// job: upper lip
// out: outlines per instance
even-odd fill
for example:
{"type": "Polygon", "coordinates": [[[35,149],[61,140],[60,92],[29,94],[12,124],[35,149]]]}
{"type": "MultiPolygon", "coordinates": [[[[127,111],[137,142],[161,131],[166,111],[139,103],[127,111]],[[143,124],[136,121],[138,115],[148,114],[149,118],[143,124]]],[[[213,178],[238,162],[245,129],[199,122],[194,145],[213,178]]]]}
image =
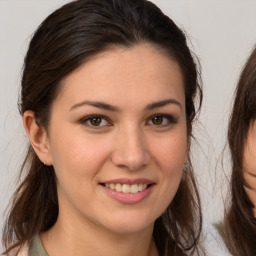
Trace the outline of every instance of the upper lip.
{"type": "Polygon", "coordinates": [[[136,184],[152,184],[156,183],[151,180],[143,178],[132,179],[124,178],[117,178],[119,179],[114,179],[101,182],[99,183],[104,184],[127,184],[131,185],[136,184]]]}

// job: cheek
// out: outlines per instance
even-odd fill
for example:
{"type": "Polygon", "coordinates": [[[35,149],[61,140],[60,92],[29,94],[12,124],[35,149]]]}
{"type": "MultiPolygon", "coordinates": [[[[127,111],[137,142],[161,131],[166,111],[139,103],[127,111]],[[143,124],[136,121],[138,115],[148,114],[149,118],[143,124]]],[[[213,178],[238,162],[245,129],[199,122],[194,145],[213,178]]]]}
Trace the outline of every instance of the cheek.
{"type": "Polygon", "coordinates": [[[251,152],[247,154],[244,158],[244,163],[243,165],[245,172],[248,172],[254,175],[256,175],[256,160],[255,162],[256,156],[256,152],[254,153],[251,152]]]}
{"type": "Polygon", "coordinates": [[[256,189],[256,160],[255,162],[256,156],[256,147],[254,144],[250,143],[245,147],[243,164],[244,172],[244,177],[246,182],[249,186],[250,187],[256,189]]]}
{"type": "Polygon", "coordinates": [[[101,166],[107,158],[111,147],[107,141],[100,140],[93,138],[82,136],[78,134],[71,135],[65,136],[65,140],[53,140],[51,146],[51,153],[56,174],[60,173],[62,175],[68,175],[75,178],[78,178],[82,176],[92,177],[96,175],[101,166]]]}
{"type": "Polygon", "coordinates": [[[181,179],[183,171],[183,167],[187,157],[187,141],[186,136],[175,136],[177,137],[167,139],[161,143],[158,143],[155,149],[155,153],[157,156],[157,163],[160,168],[162,175],[162,185],[164,195],[170,195],[170,198],[166,197],[167,203],[169,204],[176,192],[179,186],[181,179]]]}
{"type": "Polygon", "coordinates": [[[92,196],[95,192],[94,189],[97,182],[97,176],[100,172],[105,161],[109,154],[109,149],[110,147],[106,141],[98,141],[78,134],[70,137],[65,136],[65,140],[62,141],[57,139],[52,141],[52,145],[51,150],[52,152],[53,164],[57,178],[59,199],[62,204],[66,204],[67,200],[74,203],[78,207],[81,201],[88,201],[88,197],[92,196]]]}
{"type": "Polygon", "coordinates": [[[249,131],[247,140],[245,144],[244,151],[243,166],[245,171],[250,173],[256,175],[256,160],[255,162],[256,156],[256,134],[254,125],[249,131]]]}
{"type": "Polygon", "coordinates": [[[187,154],[187,141],[186,136],[180,136],[170,136],[170,138],[165,138],[164,140],[157,143],[154,150],[157,157],[157,163],[163,167],[163,169],[170,170],[175,170],[180,171],[180,168],[183,167],[185,160],[186,162],[187,154]]]}
{"type": "Polygon", "coordinates": [[[255,194],[256,192],[256,176],[254,176],[248,173],[249,172],[244,172],[244,177],[245,181],[248,186],[249,187],[254,190],[255,190],[255,194]]]}
{"type": "Polygon", "coordinates": [[[174,139],[167,139],[161,143],[158,143],[155,149],[155,153],[157,161],[158,166],[160,171],[159,175],[161,175],[158,194],[158,198],[161,198],[157,207],[156,211],[160,211],[160,214],[165,211],[172,201],[177,191],[181,181],[183,170],[184,163],[186,158],[187,150],[187,142],[183,135],[174,139]]]}

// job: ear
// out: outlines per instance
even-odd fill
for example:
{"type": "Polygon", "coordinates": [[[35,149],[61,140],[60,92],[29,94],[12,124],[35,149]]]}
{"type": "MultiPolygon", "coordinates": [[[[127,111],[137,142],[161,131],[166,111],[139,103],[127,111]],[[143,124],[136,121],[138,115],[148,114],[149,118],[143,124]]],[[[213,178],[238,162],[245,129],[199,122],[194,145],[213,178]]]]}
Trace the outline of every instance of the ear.
{"type": "Polygon", "coordinates": [[[39,126],[36,121],[35,116],[33,111],[25,111],[24,115],[23,116],[23,124],[30,141],[31,144],[35,152],[41,161],[42,162],[47,165],[52,165],[52,159],[51,159],[49,143],[47,133],[45,129],[45,128],[39,126]]]}

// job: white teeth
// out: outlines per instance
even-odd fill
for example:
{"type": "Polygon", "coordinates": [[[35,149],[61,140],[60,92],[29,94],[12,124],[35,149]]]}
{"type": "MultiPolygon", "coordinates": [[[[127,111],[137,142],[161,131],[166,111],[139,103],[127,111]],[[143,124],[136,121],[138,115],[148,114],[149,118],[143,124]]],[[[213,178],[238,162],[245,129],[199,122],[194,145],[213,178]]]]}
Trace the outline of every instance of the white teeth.
{"type": "Polygon", "coordinates": [[[116,191],[121,192],[122,190],[122,185],[120,184],[116,184],[115,189],[116,191]]]}
{"type": "Polygon", "coordinates": [[[105,187],[109,188],[118,192],[129,193],[134,193],[134,194],[142,191],[146,189],[147,188],[147,184],[134,184],[130,185],[128,184],[124,184],[116,183],[118,184],[111,183],[107,183],[106,182],[105,187]]]}
{"type": "Polygon", "coordinates": [[[138,193],[138,185],[137,184],[133,184],[131,187],[131,191],[129,192],[134,193],[138,193]]]}
{"type": "Polygon", "coordinates": [[[131,187],[131,186],[127,184],[123,184],[122,187],[122,192],[125,193],[130,193],[131,187]]]}

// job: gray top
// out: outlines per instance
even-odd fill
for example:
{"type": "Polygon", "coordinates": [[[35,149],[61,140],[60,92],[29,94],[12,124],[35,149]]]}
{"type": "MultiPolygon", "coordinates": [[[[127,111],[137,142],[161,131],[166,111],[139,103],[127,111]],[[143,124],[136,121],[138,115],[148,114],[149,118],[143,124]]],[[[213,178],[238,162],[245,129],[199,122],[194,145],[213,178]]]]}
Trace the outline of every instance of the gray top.
{"type": "Polygon", "coordinates": [[[39,235],[36,235],[29,249],[29,254],[27,255],[32,256],[48,256],[48,255],[44,248],[40,239],[39,235]]]}

